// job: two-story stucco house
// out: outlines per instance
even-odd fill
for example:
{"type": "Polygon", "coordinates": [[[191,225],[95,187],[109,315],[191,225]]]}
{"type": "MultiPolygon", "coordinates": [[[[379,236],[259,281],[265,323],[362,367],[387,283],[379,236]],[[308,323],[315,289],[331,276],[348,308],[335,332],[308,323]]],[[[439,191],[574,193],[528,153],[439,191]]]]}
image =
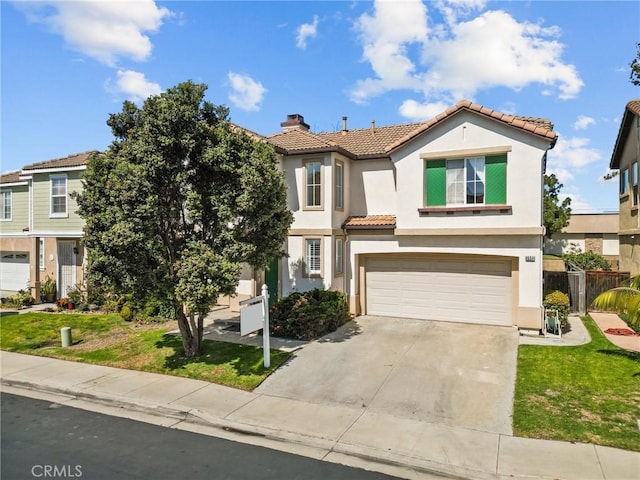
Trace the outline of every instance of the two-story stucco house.
{"type": "Polygon", "coordinates": [[[312,134],[301,115],[289,115],[280,132],[267,137],[282,156],[282,166],[288,187],[288,201],[295,218],[286,243],[287,256],[278,265],[279,292],[284,295],[321,286],[346,292],[352,313],[517,326],[524,329],[540,329],[542,324],[542,184],[547,150],[554,146],[557,136],[548,120],[503,114],[464,100],[428,122],[379,127],[373,122],[369,128],[349,130],[345,117],[342,131],[312,134]]]}
{"type": "Polygon", "coordinates": [[[70,194],[82,188],[82,174],[90,157],[97,152],[91,151],[25,166],[22,171],[0,176],[0,194],[3,204],[3,213],[0,225],[0,249],[2,263],[0,267],[0,289],[5,295],[29,287],[33,296],[38,298],[40,283],[48,276],[56,280],[58,297],[65,297],[69,289],[83,280],[84,249],[81,240],[83,233],[84,220],[77,214],[77,204],[70,194]]]}
{"type": "Polygon", "coordinates": [[[640,194],[638,190],[640,153],[640,99],[633,99],[626,105],[610,163],[610,168],[619,171],[619,250],[620,270],[629,272],[633,275],[640,274],[640,214],[639,210],[640,194]]]}

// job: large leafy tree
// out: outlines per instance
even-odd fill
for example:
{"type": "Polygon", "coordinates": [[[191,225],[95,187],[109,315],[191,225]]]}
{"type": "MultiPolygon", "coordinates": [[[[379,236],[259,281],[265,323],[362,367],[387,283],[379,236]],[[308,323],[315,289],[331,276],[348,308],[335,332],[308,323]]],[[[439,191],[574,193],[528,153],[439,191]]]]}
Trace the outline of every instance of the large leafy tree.
{"type": "Polygon", "coordinates": [[[555,233],[561,231],[564,227],[568,225],[571,212],[570,204],[572,200],[568,197],[561,201],[559,196],[562,185],[554,174],[544,176],[544,203],[543,222],[546,229],[545,237],[550,238],[555,233]]]}
{"type": "Polygon", "coordinates": [[[78,196],[79,212],[86,220],[85,241],[88,248],[89,280],[94,285],[118,294],[132,294],[139,298],[162,295],[173,303],[183,341],[185,355],[191,357],[201,353],[204,317],[220,295],[234,293],[243,261],[257,268],[264,268],[271,259],[284,255],[283,244],[293,217],[286,204],[286,189],[282,175],[278,170],[275,152],[269,144],[251,138],[245,131],[228,122],[228,108],[204,101],[206,86],[188,81],[147,99],[141,108],[126,101],[121,112],[110,115],[107,122],[115,138],[106,152],[91,159],[88,165],[83,192],[78,196]]]}
{"type": "Polygon", "coordinates": [[[640,86],[640,43],[636,44],[637,49],[637,53],[636,58],[634,58],[630,64],[631,69],[630,74],[630,81],[634,86],[640,86]]]}

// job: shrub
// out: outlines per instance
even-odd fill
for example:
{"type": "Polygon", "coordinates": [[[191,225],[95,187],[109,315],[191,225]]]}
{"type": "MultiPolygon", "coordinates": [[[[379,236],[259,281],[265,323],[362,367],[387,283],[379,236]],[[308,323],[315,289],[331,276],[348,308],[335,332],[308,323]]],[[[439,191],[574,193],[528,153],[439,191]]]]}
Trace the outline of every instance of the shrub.
{"type": "Polygon", "coordinates": [[[131,309],[129,305],[125,304],[120,311],[120,315],[124,321],[130,322],[133,318],[133,314],[131,309]]]}
{"type": "Polygon", "coordinates": [[[555,291],[548,294],[545,298],[543,304],[546,309],[550,310],[554,310],[558,311],[558,315],[563,329],[566,328],[568,318],[570,301],[568,295],[560,291],[555,291]]]}
{"type": "Polygon", "coordinates": [[[584,270],[611,270],[611,266],[607,260],[602,256],[594,252],[574,252],[563,255],[563,259],[566,263],[584,270]]]}
{"type": "Polygon", "coordinates": [[[277,301],[270,310],[270,333],[276,336],[306,340],[313,340],[334,331],[350,319],[346,298],[343,292],[316,289],[302,293],[295,292],[277,301]]]}
{"type": "Polygon", "coordinates": [[[4,299],[3,304],[8,307],[17,308],[25,307],[33,305],[35,302],[35,300],[27,289],[22,289],[24,290],[19,290],[17,294],[4,299]]]}

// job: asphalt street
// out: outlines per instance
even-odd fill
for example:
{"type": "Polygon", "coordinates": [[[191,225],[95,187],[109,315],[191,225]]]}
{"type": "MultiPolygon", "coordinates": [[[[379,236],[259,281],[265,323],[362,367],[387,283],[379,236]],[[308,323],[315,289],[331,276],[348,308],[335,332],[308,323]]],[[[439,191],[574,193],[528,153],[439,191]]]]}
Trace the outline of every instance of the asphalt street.
{"type": "Polygon", "coordinates": [[[150,479],[229,480],[246,479],[257,480],[322,479],[377,480],[396,478],[385,475],[259,447],[86,411],[44,401],[1,393],[1,479],[16,480],[39,478],[80,478],[89,480],[150,479]]]}

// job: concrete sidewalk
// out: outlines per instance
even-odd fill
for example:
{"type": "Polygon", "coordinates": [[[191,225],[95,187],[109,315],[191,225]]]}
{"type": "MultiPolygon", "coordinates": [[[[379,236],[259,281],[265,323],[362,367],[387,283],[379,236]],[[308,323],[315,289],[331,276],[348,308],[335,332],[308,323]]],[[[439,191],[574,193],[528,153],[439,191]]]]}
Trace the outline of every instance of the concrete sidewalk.
{"type": "Polygon", "coordinates": [[[31,396],[40,396],[57,403],[128,417],[163,425],[265,446],[325,460],[383,472],[403,478],[437,478],[434,474],[476,479],[539,478],[577,480],[601,479],[612,480],[637,479],[640,471],[640,453],[599,446],[520,438],[509,435],[462,428],[397,417],[352,406],[322,404],[237,390],[201,381],[12,353],[2,351],[0,355],[3,391],[31,396]]]}

